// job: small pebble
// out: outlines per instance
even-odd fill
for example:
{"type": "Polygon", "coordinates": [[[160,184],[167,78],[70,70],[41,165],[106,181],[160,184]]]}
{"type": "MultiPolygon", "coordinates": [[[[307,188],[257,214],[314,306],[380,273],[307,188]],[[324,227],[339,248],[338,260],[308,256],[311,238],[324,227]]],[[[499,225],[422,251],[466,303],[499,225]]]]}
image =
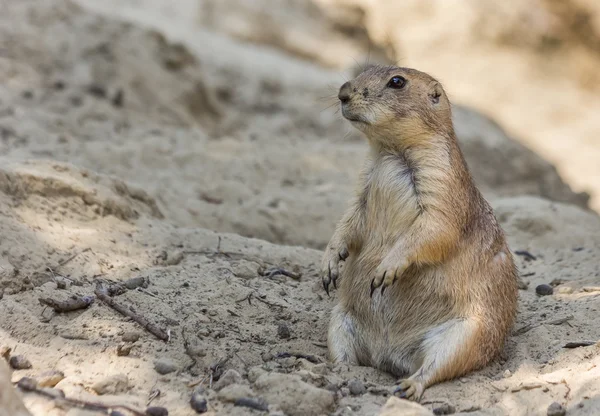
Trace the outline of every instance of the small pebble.
{"type": "Polygon", "coordinates": [[[145,412],[147,416],[168,416],[168,414],[169,414],[167,409],[162,407],[155,406],[153,407],[148,407],[145,412]]]}
{"type": "Polygon", "coordinates": [[[125,416],[125,414],[121,412],[116,410],[112,410],[109,415],[110,416],[125,416]]]}
{"type": "Polygon", "coordinates": [[[262,354],[261,357],[264,362],[267,362],[273,360],[274,357],[272,353],[268,352],[266,352],[262,354]]]}
{"type": "Polygon", "coordinates": [[[557,402],[554,402],[548,407],[547,412],[547,416],[562,416],[566,415],[566,410],[561,404],[557,402]]]}
{"type": "Polygon", "coordinates": [[[363,382],[357,379],[353,379],[348,383],[348,387],[351,395],[356,396],[362,395],[366,393],[366,388],[363,382]]]}
{"type": "Polygon", "coordinates": [[[511,377],[512,373],[511,375],[510,369],[509,371],[508,369],[504,371],[503,376],[504,378],[508,378],[511,377]]]}
{"type": "Polygon", "coordinates": [[[193,393],[190,400],[190,404],[193,410],[194,410],[198,413],[204,413],[208,410],[206,398],[202,396],[203,395],[197,393],[193,393]]]}
{"type": "Polygon", "coordinates": [[[125,342],[130,342],[132,343],[138,341],[141,335],[139,332],[133,331],[128,331],[130,332],[125,332],[122,336],[122,340],[125,342]]]}
{"type": "Polygon", "coordinates": [[[135,277],[129,279],[122,284],[128,289],[131,290],[138,288],[136,287],[147,287],[147,283],[145,278],[143,277],[135,277]]]}
{"type": "Polygon", "coordinates": [[[281,323],[283,324],[279,324],[278,327],[277,331],[279,338],[284,339],[289,339],[291,335],[291,333],[289,327],[285,324],[281,323]]]}
{"type": "Polygon", "coordinates": [[[538,296],[546,296],[551,295],[553,294],[553,290],[552,286],[545,284],[540,284],[542,285],[538,285],[535,290],[538,296]]]}
{"type": "Polygon", "coordinates": [[[23,377],[18,381],[17,386],[24,391],[32,391],[36,389],[37,387],[37,382],[35,379],[27,377],[23,377]]]}
{"type": "Polygon", "coordinates": [[[450,415],[455,413],[456,411],[455,407],[447,403],[445,403],[438,407],[433,409],[434,416],[435,415],[450,415]]]}
{"type": "Polygon", "coordinates": [[[0,357],[4,358],[7,362],[9,360],[12,349],[9,347],[5,345],[1,345],[0,348],[0,357]]]}
{"type": "Polygon", "coordinates": [[[65,378],[64,373],[60,371],[56,370],[52,370],[44,373],[39,376],[38,381],[38,385],[41,387],[50,387],[50,388],[54,387],[61,381],[65,378]]]}
{"type": "Polygon", "coordinates": [[[125,392],[129,387],[129,381],[127,376],[123,374],[117,374],[106,378],[96,383],[90,388],[100,395],[109,394],[117,394],[125,392]]]}
{"type": "Polygon", "coordinates": [[[254,397],[255,395],[249,386],[241,384],[232,384],[220,390],[218,394],[218,398],[222,401],[232,403],[241,398],[254,397]]]}
{"type": "Polygon", "coordinates": [[[172,359],[164,357],[155,361],[154,365],[155,371],[162,375],[168,374],[177,370],[177,365],[172,359]]]}
{"type": "Polygon", "coordinates": [[[126,344],[124,343],[117,346],[117,348],[116,353],[117,351],[117,356],[128,356],[130,353],[133,346],[130,344],[126,344]]]}
{"type": "Polygon", "coordinates": [[[33,367],[32,366],[29,360],[25,357],[21,355],[15,355],[17,356],[12,356],[9,361],[10,366],[14,369],[17,370],[29,369],[33,367]]]}
{"type": "Polygon", "coordinates": [[[234,384],[242,384],[242,378],[240,374],[236,371],[232,369],[228,369],[219,379],[213,386],[215,391],[219,391],[225,387],[234,384]]]}

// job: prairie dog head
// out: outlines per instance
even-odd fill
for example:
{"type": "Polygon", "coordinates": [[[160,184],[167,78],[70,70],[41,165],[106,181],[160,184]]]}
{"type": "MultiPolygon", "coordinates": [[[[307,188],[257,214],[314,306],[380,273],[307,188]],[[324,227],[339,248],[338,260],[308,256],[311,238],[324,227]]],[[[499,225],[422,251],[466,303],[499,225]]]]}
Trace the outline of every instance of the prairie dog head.
{"type": "Polygon", "coordinates": [[[390,66],[372,66],[361,73],[354,79],[342,85],[338,94],[343,116],[353,124],[353,126],[365,133],[369,139],[389,141],[409,141],[452,130],[451,106],[441,84],[428,74],[413,69],[390,66]]]}

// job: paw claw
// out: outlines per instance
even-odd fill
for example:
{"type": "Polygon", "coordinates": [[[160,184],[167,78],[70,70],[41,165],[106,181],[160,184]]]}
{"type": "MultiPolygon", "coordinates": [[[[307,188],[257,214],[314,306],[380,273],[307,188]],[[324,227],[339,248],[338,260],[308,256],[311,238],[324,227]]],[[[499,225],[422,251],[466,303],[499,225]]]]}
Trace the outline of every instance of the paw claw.
{"type": "Polygon", "coordinates": [[[374,284],[374,280],[375,280],[374,278],[371,282],[370,289],[370,297],[372,297],[375,289],[376,288],[374,284]]]}
{"type": "Polygon", "coordinates": [[[334,249],[328,248],[325,256],[323,260],[323,264],[321,273],[323,282],[323,286],[329,297],[330,293],[329,289],[332,282],[333,286],[337,290],[337,280],[339,276],[339,263],[344,260],[349,256],[349,252],[346,248],[342,248],[339,252],[334,249]]]}
{"type": "Polygon", "coordinates": [[[401,381],[399,386],[393,391],[393,394],[402,399],[410,400],[415,401],[419,401],[422,395],[424,389],[423,384],[419,382],[412,379],[407,379],[401,381]]]}
{"type": "Polygon", "coordinates": [[[347,248],[343,248],[339,251],[338,256],[339,254],[339,259],[343,261],[347,259],[349,255],[349,252],[347,248]]]}

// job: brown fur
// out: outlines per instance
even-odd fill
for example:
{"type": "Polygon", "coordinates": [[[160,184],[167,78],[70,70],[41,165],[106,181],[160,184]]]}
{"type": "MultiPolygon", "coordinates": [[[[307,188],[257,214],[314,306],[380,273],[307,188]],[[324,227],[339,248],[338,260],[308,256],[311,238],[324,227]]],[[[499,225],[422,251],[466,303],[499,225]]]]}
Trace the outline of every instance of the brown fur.
{"type": "Polygon", "coordinates": [[[450,103],[440,83],[427,74],[408,68],[374,66],[341,87],[342,112],[368,139],[371,150],[359,179],[359,188],[354,202],[340,221],[324,255],[322,269],[324,286],[329,292],[329,285],[339,283],[339,301],[332,311],[328,343],[332,361],[373,366],[408,378],[399,383],[403,397],[418,400],[426,387],[434,383],[457,377],[485,365],[499,353],[515,319],[517,295],[517,275],[512,255],[491,209],[474,184],[456,139],[452,122],[450,103]],[[402,89],[389,88],[387,81],[398,75],[408,80],[402,89]]]}

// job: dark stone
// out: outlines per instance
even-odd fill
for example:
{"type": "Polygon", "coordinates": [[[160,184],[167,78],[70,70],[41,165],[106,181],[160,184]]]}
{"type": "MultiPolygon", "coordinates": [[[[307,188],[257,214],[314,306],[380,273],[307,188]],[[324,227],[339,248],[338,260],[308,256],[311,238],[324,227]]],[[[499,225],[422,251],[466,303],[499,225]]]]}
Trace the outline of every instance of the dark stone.
{"type": "Polygon", "coordinates": [[[542,285],[538,285],[535,290],[536,290],[537,295],[542,296],[546,296],[551,295],[553,294],[553,290],[552,286],[545,284],[540,284],[542,285]]]}

